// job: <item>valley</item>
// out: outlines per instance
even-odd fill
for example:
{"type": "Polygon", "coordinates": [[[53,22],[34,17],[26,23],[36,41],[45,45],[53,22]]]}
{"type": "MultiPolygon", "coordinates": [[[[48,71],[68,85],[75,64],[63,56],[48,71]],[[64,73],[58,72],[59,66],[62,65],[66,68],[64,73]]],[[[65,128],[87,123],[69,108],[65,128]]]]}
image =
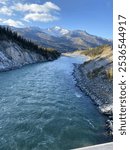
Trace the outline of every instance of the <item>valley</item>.
{"type": "Polygon", "coordinates": [[[112,42],[108,40],[93,36],[81,30],[73,31],[64,30],[59,27],[55,28],[56,32],[55,33],[53,28],[45,32],[41,31],[41,29],[35,28],[18,29],[14,28],[13,31],[7,27],[0,27],[0,84],[1,106],[0,121],[1,119],[0,134],[1,140],[0,149],[16,149],[20,150],[25,149],[36,149],[38,150],[43,149],[47,150],[50,149],[63,150],[92,145],[99,144],[112,141],[113,123],[112,90],[113,74],[112,67],[113,63],[112,56],[112,42]],[[107,43],[111,45],[103,45],[107,43]]]}

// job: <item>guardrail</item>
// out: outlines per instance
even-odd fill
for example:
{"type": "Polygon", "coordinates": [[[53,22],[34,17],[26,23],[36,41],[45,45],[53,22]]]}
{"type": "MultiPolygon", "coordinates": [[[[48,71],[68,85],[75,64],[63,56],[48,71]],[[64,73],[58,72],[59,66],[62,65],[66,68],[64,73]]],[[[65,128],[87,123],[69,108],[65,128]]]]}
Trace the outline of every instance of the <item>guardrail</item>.
{"type": "Polygon", "coordinates": [[[87,147],[80,148],[74,149],[72,150],[113,150],[113,143],[111,142],[112,143],[108,143],[96,145],[87,147]]]}

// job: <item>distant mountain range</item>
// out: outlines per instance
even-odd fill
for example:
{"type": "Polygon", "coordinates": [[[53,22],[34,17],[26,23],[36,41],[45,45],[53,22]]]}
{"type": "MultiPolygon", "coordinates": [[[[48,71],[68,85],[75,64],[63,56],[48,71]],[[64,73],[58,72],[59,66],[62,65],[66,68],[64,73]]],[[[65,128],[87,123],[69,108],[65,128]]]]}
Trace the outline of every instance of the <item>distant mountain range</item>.
{"type": "Polygon", "coordinates": [[[61,52],[70,52],[76,50],[84,50],[90,47],[94,47],[106,44],[112,45],[112,40],[105,39],[100,37],[89,34],[85,31],[81,30],[70,30],[64,29],[58,26],[57,26],[50,28],[46,29],[42,29],[38,27],[34,27],[18,28],[11,27],[13,30],[17,32],[25,38],[30,40],[42,46],[49,48],[53,48],[61,52]]]}

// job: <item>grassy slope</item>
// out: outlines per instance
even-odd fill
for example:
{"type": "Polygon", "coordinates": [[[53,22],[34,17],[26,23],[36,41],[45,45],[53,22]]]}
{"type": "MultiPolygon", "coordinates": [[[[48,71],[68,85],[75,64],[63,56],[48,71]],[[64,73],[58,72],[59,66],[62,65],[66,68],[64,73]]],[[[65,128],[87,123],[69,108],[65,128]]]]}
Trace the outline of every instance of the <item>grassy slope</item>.
{"type": "Polygon", "coordinates": [[[88,64],[92,61],[96,62],[95,63],[92,70],[91,68],[89,72],[88,73],[88,77],[92,78],[100,75],[104,75],[104,78],[105,76],[108,80],[112,81],[113,79],[113,70],[112,63],[113,65],[112,51],[112,47],[108,45],[102,45],[104,46],[100,46],[95,48],[90,48],[87,50],[80,53],[83,54],[89,57],[90,59],[89,61],[84,64],[88,64]]]}

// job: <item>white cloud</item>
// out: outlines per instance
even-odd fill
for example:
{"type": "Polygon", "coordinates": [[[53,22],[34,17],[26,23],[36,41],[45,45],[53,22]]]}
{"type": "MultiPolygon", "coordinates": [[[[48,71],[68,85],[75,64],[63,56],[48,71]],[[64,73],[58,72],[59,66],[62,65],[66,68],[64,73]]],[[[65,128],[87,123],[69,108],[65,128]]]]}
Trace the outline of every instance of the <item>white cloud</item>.
{"type": "Polygon", "coordinates": [[[8,0],[0,0],[0,4],[4,4],[5,5],[8,0]]]}
{"type": "Polygon", "coordinates": [[[3,22],[3,19],[0,18],[0,22],[3,22]]]}
{"type": "Polygon", "coordinates": [[[54,15],[53,16],[53,12],[58,11],[60,11],[60,8],[58,6],[51,2],[47,2],[41,5],[37,4],[20,4],[22,3],[14,4],[16,5],[11,8],[17,11],[20,11],[27,12],[24,17],[24,20],[27,21],[34,21],[45,22],[49,22],[53,21],[58,20],[58,17],[54,15]]]}
{"type": "MultiPolygon", "coordinates": [[[[14,5],[14,3],[10,6],[8,7],[5,5],[0,8],[0,14],[5,14],[3,15],[11,16],[13,15],[17,18],[21,20],[28,21],[28,22],[30,21],[47,22],[51,22],[59,19],[57,15],[59,14],[55,13],[60,11],[60,8],[55,4],[51,2],[44,2],[46,3],[39,5],[41,4],[29,4],[15,3],[14,5]]],[[[16,26],[22,26],[22,22],[20,21],[15,21],[9,18],[7,19],[9,20],[4,20],[4,23],[9,25],[16,26]]],[[[2,1],[0,0],[3,3],[9,0],[2,0],[2,1]]]]}
{"type": "Polygon", "coordinates": [[[18,3],[13,6],[12,5],[12,9],[16,10],[17,11],[30,12],[41,13],[45,13],[53,11],[60,11],[60,8],[58,6],[51,2],[47,2],[41,5],[37,4],[24,4],[18,3]]]}
{"type": "Polygon", "coordinates": [[[50,14],[44,13],[29,13],[31,14],[27,14],[24,18],[25,21],[32,21],[30,20],[35,21],[45,22],[49,22],[53,21],[58,20],[58,17],[54,16],[50,14]]]}
{"type": "Polygon", "coordinates": [[[25,25],[22,23],[23,22],[12,20],[13,19],[9,19],[7,20],[2,20],[2,23],[6,25],[17,27],[21,27],[25,25]]]}
{"type": "Polygon", "coordinates": [[[4,7],[0,8],[0,14],[5,14],[3,15],[11,16],[13,13],[13,11],[9,8],[6,6],[2,6],[4,7]]]}

